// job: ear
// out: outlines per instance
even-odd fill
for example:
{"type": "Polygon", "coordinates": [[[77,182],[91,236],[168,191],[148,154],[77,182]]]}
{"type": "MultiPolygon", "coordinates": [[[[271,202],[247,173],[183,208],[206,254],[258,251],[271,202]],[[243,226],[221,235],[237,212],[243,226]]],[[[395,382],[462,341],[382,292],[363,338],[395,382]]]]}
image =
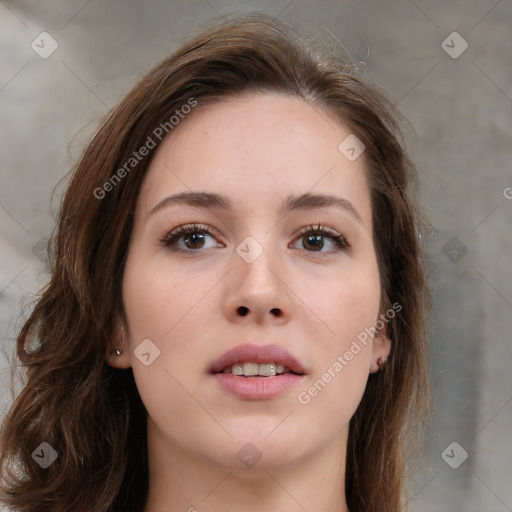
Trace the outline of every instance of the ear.
{"type": "Polygon", "coordinates": [[[388,359],[392,344],[391,345],[391,341],[384,330],[381,332],[377,332],[374,337],[372,343],[372,353],[370,366],[369,371],[371,373],[375,373],[382,369],[388,359]]]}
{"type": "Polygon", "coordinates": [[[106,347],[106,361],[109,366],[120,369],[125,369],[131,367],[131,358],[129,344],[127,338],[126,330],[121,320],[117,320],[113,333],[106,347]]]}

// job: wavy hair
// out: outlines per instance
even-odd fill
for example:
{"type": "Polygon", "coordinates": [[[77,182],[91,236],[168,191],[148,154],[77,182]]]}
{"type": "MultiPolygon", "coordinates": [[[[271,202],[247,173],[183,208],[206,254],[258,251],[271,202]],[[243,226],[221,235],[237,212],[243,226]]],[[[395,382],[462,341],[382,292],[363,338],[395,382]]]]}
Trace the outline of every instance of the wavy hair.
{"type": "Polygon", "coordinates": [[[152,156],[142,159],[98,200],[98,192],[143,145],[156,128],[166,122],[189,101],[197,101],[199,105],[225,97],[252,92],[275,92],[297,97],[342,119],[365,145],[364,160],[372,206],[373,234],[381,282],[382,312],[398,302],[403,308],[386,326],[393,346],[385,370],[370,376],[361,403],[350,422],[346,466],[345,494],[349,509],[354,512],[397,512],[403,509],[403,494],[407,455],[414,446],[429,401],[426,322],[430,298],[419,231],[424,222],[413,195],[417,172],[407,155],[400,129],[402,119],[391,101],[341,58],[315,48],[284,24],[260,13],[225,20],[195,37],[147,73],[105,118],[77,163],[60,208],[57,226],[51,240],[51,277],[21,329],[17,342],[17,357],[26,371],[26,382],[4,418],[0,439],[1,499],[14,510],[26,512],[141,511],[148,493],[148,474],[146,428],[147,414],[136,387],[131,369],[119,370],[106,365],[105,352],[115,330],[115,318],[123,316],[121,287],[137,196],[152,156]],[[52,445],[59,457],[45,470],[31,456],[43,441],[52,445]]]}

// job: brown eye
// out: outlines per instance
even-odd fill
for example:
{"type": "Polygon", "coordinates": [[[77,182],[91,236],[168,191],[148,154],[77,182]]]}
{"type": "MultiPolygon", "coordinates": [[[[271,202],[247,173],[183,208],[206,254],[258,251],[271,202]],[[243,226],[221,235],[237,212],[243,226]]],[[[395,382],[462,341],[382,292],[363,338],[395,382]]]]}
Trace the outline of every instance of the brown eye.
{"type": "Polygon", "coordinates": [[[297,239],[292,245],[294,248],[306,250],[308,252],[316,252],[320,254],[337,252],[341,250],[347,250],[350,246],[345,239],[342,234],[333,229],[320,225],[313,226],[311,225],[303,228],[297,233],[297,239]]]}
{"type": "Polygon", "coordinates": [[[192,224],[178,227],[170,232],[161,239],[161,243],[172,251],[183,252],[199,252],[200,250],[223,246],[223,244],[218,242],[211,232],[212,228],[197,224],[192,224]]]}
{"type": "Polygon", "coordinates": [[[316,251],[320,251],[324,247],[324,243],[323,236],[316,234],[312,235],[306,235],[302,237],[303,245],[307,250],[316,251]]]}
{"type": "Polygon", "coordinates": [[[183,237],[184,243],[188,249],[198,249],[203,247],[205,242],[205,234],[198,232],[194,232],[183,237]]]}

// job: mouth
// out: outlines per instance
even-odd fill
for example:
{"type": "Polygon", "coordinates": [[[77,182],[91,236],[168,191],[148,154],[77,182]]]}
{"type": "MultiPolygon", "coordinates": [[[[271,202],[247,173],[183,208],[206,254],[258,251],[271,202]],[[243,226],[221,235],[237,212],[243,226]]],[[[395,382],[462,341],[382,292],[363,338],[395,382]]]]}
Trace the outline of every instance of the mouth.
{"type": "Polygon", "coordinates": [[[260,345],[247,343],[236,347],[226,352],[216,360],[210,368],[210,373],[216,374],[221,373],[230,373],[234,375],[249,377],[261,376],[270,377],[285,373],[293,373],[299,375],[304,375],[305,371],[300,362],[287,350],[277,345],[260,345]]]}
{"type": "Polygon", "coordinates": [[[246,344],[238,346],[222,355],[210,368],[210,372],[216,379],[224,391],[246,400],[261,400],[274,397],[295,386],[306,374],[302,365],[292,354],[283,348],[276,345],[267,345],[246,344]]]}
{"type": "Polygon", "coordinates": [[[280,363],[278,363],[274,362],[261,363],[253,362],[238,362],[232,365],[226,367],[220,372],[216,372],[219,373],[230,374],[247,378],[262,377],[273,377],[289,373],[297,375],[303,375],[303,373],[298,373],[293,371],[289,368],[280,363]]]}

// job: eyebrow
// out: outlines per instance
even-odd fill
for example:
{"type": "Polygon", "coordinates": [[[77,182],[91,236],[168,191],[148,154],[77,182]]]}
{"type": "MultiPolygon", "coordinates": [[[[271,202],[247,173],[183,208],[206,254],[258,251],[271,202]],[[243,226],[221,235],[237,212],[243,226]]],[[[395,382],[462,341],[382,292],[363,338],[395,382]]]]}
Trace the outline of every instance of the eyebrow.
{"type": "Polygon", "coordinates": [[[160,201],[151,209],[147,215],[147,219],[156,212],[165,207],[177,204],[207,208],[219,208],[227,210],[231,210],[231,202],[227,197],[216,193],[194,192],[182,192],[166,197],[160,201]]]}
{"type": "Polygon", "coordinates": [[[362,217],[350,201],[344,198],[338,196],[325,194],[315,194],[308,193],[298,196],[289,196],[283,208],[288,211],[332,207],[332,206],[341,208],[353,216],[359,223],[363,223],[362,217]]]}
{"type": "MultiPolygon", "coordinates": [[[[333,207],[332,206],[341,208],[353,216],[359,223],[363,223],[362,218],[356,209],[350,201],[344,198],[335,195],[306,193],[299,196],[288,196],[282,207],[286,213],[296,210],[304,210],[320,208],[333,207]]],[[[228,197],[216,193],[196,192],[182,192],[165,197],[154,206],[149,212],[146,217],[147,218],[163,208],[177,204],[196,207],[224,209],[228,211],[232,209],[232,204],[228,197]]]]}

